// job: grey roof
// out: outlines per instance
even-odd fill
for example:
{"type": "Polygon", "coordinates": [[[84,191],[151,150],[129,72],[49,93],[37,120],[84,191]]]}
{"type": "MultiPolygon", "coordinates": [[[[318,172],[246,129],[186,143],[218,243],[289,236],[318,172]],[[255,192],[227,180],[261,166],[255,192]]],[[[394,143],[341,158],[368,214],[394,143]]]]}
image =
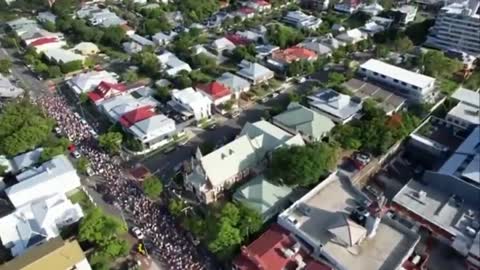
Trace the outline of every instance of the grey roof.
{"type": "Polygon", "coordinates": [[[230,89],[236,92],[242,91],[243,89],[248,88],[250,87],[250,83],[246,80],[229,72],[226,72],[221,75],[216,81],[226,86],[230,89]]]}
{"type": "Polygon", "coordinates": [[[468,104],[473,107],[480,108],[480,93],[461,87],[455,91],[451,96],[452,98],[464,103],[468,104]]]}
{"type": "Polygon", "coordinates": [[[31,151],[15,156],[12,160],[12,166],[14,171],[16,172],[21,171],[21,170],[31,166],[38,162],[41,154],[43,150],[43,148],[38,148],[31,151]]]}
{"type": "Polygon", "coordinates": [[[21,88],[17,87],[10,82],[10,80],[1,74],[0,75],[0,97],[7,98],[15,98],[23,94],[24,90],[21,88]]]}
{"type": "Polygon", "coordinates": [[[321,111],[338,118],[342,119],[346,119],[352,116],[362,109],[362,105],[360,101],[356,102],[350,96],[343,94],[337,92],[331,89],[327,89],[308,97],[310,106],[321,111]]]}
{"type": "Polygon", "coordinates": [[[266,76],[273,76],[273,71],[257,63],[252,63],[245,60],[242,60],[239,66],[242,69],[236,73],[240,75],[243,77],[253,80],[266,76]]]}
{"type": "Polygon", "coordinates": [[[295,102],[291,102],[288,107],[286,111],[274,117],[274,123],[279,123],[284,126],[294,130],[304,135],[309,136],[315,139],[320,139],[336,125],[327,117],[322,115],[299,104],[295,102]]]}
{"type": "Polygon", "coordinates": [[[129,37],[135,42],[143,46],[154,46],[155,44],[154,42],[142,36],[135,34],[129,37]]]}
{"type": "Polygon", "coordinates": [[[264,175],[259,175],[254,178],[242,186],[234,193],[233,198],[237,201],[244,203],[248,206],[256,210],[263,215],[267,214],[268,211],[274,207],[280,202],[284,200],[291,194],[292,190],[289,186],[283,186],[275,185],[265,179],[264,175]]]}
{"type": "Polygon", "coordinates": [[[319,42],[306,42],[301,44],[302,47],[313,51],[320,55],[329,54],[332,52],[331,48],[319,42]]]}

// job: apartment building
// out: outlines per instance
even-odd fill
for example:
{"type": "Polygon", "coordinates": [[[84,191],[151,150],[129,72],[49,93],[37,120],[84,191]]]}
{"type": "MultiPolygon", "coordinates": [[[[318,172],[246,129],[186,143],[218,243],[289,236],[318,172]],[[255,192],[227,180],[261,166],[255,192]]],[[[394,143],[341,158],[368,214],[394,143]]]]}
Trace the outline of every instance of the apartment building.
{"type": "Polygon", "coordinates": [[[427,38],[426,45],[445,50],[453,50],[467,53],[473,55],[480,56],[480,0],[468,0],[460,3],[453,3],[442,8],[438,16],[435,24],[427,38]]]}
{"type": "Polygon", "coordinates": [[[480,93],[467,89],[463,88],[459,88],[456,92],[451,95],[453,99],[458,101],[458,104],[449,111],[445,119],[449,124],[460,126],[464,128],[471,128],[480,125],[480,93]]]}
{"type": "Polygon", "coordinates": [[[382,83],[391,87],[391,90],[405,97],[414,102],[428,102],[432,100],[435,87],[435,78],[430,77],[422,74],[417,73],[392,65],[383,62],[375,59],[371,59],[360,66],[359,73],[368,79],[382,83]]]}

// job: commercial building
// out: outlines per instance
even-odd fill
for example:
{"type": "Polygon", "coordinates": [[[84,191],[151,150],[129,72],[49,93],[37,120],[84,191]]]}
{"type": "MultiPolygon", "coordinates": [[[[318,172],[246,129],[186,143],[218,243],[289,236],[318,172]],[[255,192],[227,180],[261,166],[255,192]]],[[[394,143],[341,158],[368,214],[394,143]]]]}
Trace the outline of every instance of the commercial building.
{"type": "Polygon", "coordinates": [[[386,269],[399,269],[413,252],[416,245],[420,239],[418,235],[403,225],[383,215],[384,211],[384,199],[372,202],[346,178],[340,177],[334,172],[285,211],[279,215],[277,222],[286,229],[303,241],[308,250],[312,250],[312,255],[322,257],[336,269],[350,270],[363,269],[375,270],[386,269]]]}
{"type": "Polygon", "coordinates": [[[93,90],[102,82],[108,83],[110,84],[114,84],[118,83],[117,79],[119,75],[103,70],[101,71],[91,71],[83,73],[78,74],[74,76],[69,80],[68,79],[67,84],[75,93],[75,94],[79,95],[83,93],[87,93],[93,90]]]}
{"type": "Polygon", "coordinates": [[[476,127],[465,139],[437,171],[426,170],[421,180],[411,180],[394,196],[392,206],[396,212],[412,222],[430,231],[433,236],[447,243],[460,254],[466,257],[467,269],[480,269],[480,263],[478,251],[478,242],[480,226],[480,214],[478,206],[480,205],[480,127],[476,127]]]}
{"type": "Polygon", "coordinates": [[[299,10],[295,10],[297,11],[290,11],[283,17],[282,21],[294,27],[301,29],[305,29],[314,30],[318,28],[321,25],[322,21],[321,19],[311,15],[308,15],[299,10]]]}
{"type": "Polygon", "coordinates": [[[359,74],[371,80],[383,83],[389,86],[394,91],[400,95],[405,97],[414,102],[429,102],[433,100],[434,96],[435,82],[435,78],[424,75],[391,65],[375,59],[370,59],[359,67],[359,74]]]}
{"type": "Polygon", "coordinates": [[[309,107],[313,110],[331,119],[334,123],[344,124],[352,120],[362,108],[362,102],[360,99],[343,94],[337,92],[332,89],[327,89],[322,91],[308,97],[309,107]]]}
{"type": "Polygon", "coordinates": [[[247,79],[254,85],[260,84],[269,80],[273,78],[274,76],[274,72],[267,68],[257,63],[254,63],[244,60],[243,59],[239,65],[240,70],[236,73],[240,76],[247,79]]]}
{"type": "Polygon", "coordinates": [[[464,52],[478,57],[480,54],[480,0],[466,0],[459,3],[453,3],[442,8],[439,14],[436,18],[435,24],[426,40],[426,45],[438,48],[446,51],[450,50],[464,52]]]}
{"type": "Polygon", "coordinates": [[[207,97],[196,91],[190,87],[182,90],[173,89],[171,93],[172,100],[168,104],[173,108],[181,113],[187,117],[193,116],[198,121],[203,119],[210,118],[212,114],[211,111],[212,104],[211,100],[207,97]]]}
{"type": "Polygon", "coordinates": [[[305,107],[295,102],[290,103],[285,111],[277,115],[272,118],[272,123],[293,134],[300,134],[305,141],[312,142],[319,141],[331,131],[335,125],[334,122],[327,117],[319,113],[305,107]]]}
{"type": "Polygon", "coordinates": [[[480,93],[467,89],[461,87],[451,95],[452,98],[458,101],[457,105],[450,110],[445,118],[445,120],[453,125],[458,125],[464,128],[472,128],[480,125],[480,93]]]}
{"type": "MultiPolygon", "coordinates": [[[[78,203],[74,204],[63,194],[58,193],[47,197],[45,197],[19,207],[12,213],[4,217],[0,218],[0,238],[4,246],[9,249],[14,257],[21,255],[30,249],[42,244],[50,239],[60,235],[60,230],[66,226],[77,222],[83,215],[82,209],[78,203]]],[[[55,183],[58,185],[62,183],[55,183]]]]}
{"type": "Polygon", "coordinates": [[[300,135],[292,135],[273,125],[268,122],[262,120],[254,123],[247,123],[243,128],[238,138],[208,154],[204,156],[199,149],[188,165],[185,174],[185,184],[188,190],[192,190],[200,201],[207,204],[214,202],[222,195],[223,191],[231,187],[232,185],[241,181],[264,170],[265,162],[268,153],[281,146],[296,145],[303,145],[304,143],[300,135]]]}
{"type": "Polygon", "coordinates": [[[76,170],[66,156],[62,155],[58,155],[37,167],[32,168],[21,173],[16,176],[18,183],[6,189],[6,193],[13,206],[18,207],[29,202],[56,194],[65,194],[81,186],[80,179],[76,172],[76,170]]]}
{"type": "Polygon", "coordinates": [[[23,254],[0,266],[0,270],[41,270],[45,269],[52,270],[92,270],[81,248],[76,240],[69,240],[65,241],[60,237],[56,237],[38,246],[33,247],[23,254]]]}

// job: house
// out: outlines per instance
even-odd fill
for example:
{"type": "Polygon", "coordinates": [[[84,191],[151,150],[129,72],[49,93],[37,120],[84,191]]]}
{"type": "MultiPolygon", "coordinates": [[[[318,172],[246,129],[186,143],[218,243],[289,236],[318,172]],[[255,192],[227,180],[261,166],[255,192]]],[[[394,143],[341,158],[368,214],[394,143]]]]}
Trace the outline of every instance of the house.
{"type": "Polygon", "coordinates": [[[336,23],[332,25],[331,29],[333,32],[338,33],[346,31],[346,28],[341,24],[336,23]]]}
{"type": "Polygon", "coordinates": [[[1,74],[0,75],[0,99],[13,99],[23,95],[24,91],[23,89],[18,87],[11,83],[9,79],[1,74]]]}
{"type": "Polygon", "coordinates": [[[242,7],[241,7],[234,13],[235,17],[238,17],[242,19],[243,20],[252,18],[255,16],[256,10],[252,8],[244,6],[242,7]]]}
{"type": "Polygon", "coordinates": [[[19,256],[10,261],[6,262],[0,266],[0,270],[27,270],[38,269],[61,270],[67,270],[71,269],[80,270],[91,270],[89,263],[82,250],[79,244],[76,240],[68,240],[64,241],[61,237],[56,237],[38,246],[33,247],[27,251],[21,256],[19,256]]]}
{"type": "MultiPolygon", "coordinates": [[[[176,125],[174,120],[162,114],[155,114],[142,120],[135,120],[136,122],[128,127],[128,131],[132,134],[143,144],[145,148],[152,148],[156,145],[163,145],[172,139],[176,132],[176,125]]],[[[135,113],[142,109],[139,108],[135,110],[135,113]]],[[[131,114],[133,112],[128,112],[131,114]]]]}
{"type": "Polygon", "coordinates": [[[120,28],[124,30],[127,37],[129,37],[135,34],[136,30],[131,27],[126,24],[122,24],[124,25],[120,25],[120,28]]]}
{"type": "Polygon", "coordinates": [[[402,6],[395,8],[394,8],[391,10],[399,14],[400,14],[399,19],[399,23],[403,25],[406,25],[414,21],[418,10],[418,7],[414,5],[402,5],[402,6]]]}
{"type": "Polygon", "coordinates": [[[258,45],[255,47],[256,53],[256,57],[262,59],[267,56],[271,55],[274,52],[281,49],[280,48],[280,47],[268,44],[264,45],[258,45]]]}
{"type": "Polygon", "coordinates": [[[297,11],[289,11],[282,19],[283,22],[297,28],[302,29],[315,30],[321,25],[322,21],[321,19],[311,15],[308,15],[299,10],[295,10],[297,11]]]}
{"type": "Polygon", "coordinates": [[[315,260],[309,254],[308,248],[301,245],[299,241],[286,230],[274,223],[261,235],[249,245],[241,247],[241,253],[233,259],[233,270],[260,270],[264,269],[273,270],[297,269],[314,270],[333,270],[334,268],[322,262],[315,260]]]}
{"type": "Polygon", "coordinates": [[[84,216],[82,210],[78,203],[74,204],[63,194],[57,193],[47,197],[40,198],[27,204],[17,207],[14,212],[4,217],[0,218],[0,238],[4,246],[9,248],[14,257],[19,256],[31,249],[40,246],[47,241],[60,235],[60,230],[66,226],[74,223],[84,216]]]}
{"type": "Polygon", "coordinates": [[[228,34],[224,37],[227,39],[236,46],[243,45],[247,45],[253,42],[253,41],[239,34],[235,33],[230,33],[232,34],[228,34]]]}
{"type": "Polygon", "coordinates": [[[99,53],[99,49],[97,45],[95,43],[89,42],[79,42],[74,48],[73,46],[73,51],[77,52],[84,56],[95,55],[99,53]]]}
{"type": "Polygon", "coordinates": [[[290,203],[289,199],[293,191],[289,186],[276,185],[272,183],[262,174],[255,177],[237,189],[233,195],[233,200],[242,204],[254,210],[261,215],[264,223],[286,208],[290,203]]]}
{"type": "Polygon", "coordinates": [[[361,11],[371,16],[376,16],[380,13],[383,12],[384,8],[379,4],[375,1],[373,3],[369,4],[365,4],[361,6],[360,11],[361,11]]]}
{"type": "Polygon", "coordinates": [[[156,46],[165,46],[171,43],[178,34],[175,32],[173,31],[171,31],[167,33],[163,32],[156,33],[156,34],[152,36],[152,39],[156,46]]]}
{"type": "Polygon", "coordinates": [[[126,85],[119,83],[107,83],[109,82],[102,81],[95,89],[95,90],[88,92],[88,96],[91,101],[97,105],[101,103],[105,100],[118,95],[121,95],[127,92],[127,89],[126,85]]]}
{"type": "Polygon", "coordinates": [[[129,37],[131,40],[131,41],[136,43],[142,46],[143,47],[149,46],[154,47],[155,45],[156,44],[152,41],[146,38],[136,34],[134,34],[129,37]]]}
{"type": "Polygon", "coordinates": [[[308,97],[308,102],[311,109],[320,113],[331,119],[334,123],[344,124],[348,122],[353,119],[362,108],[362,103],[360,99],[343,94],[337,92],[331,89],[327,89],[317,93],[308,97]]]}
{"type": "Polygon", "coordinates": [[[304,8],[319,11],[327,10],[330,3],[330,0],[300,0],[300,4],[302,8],[304,8]]]}
{"type": "Polygon", "coordinates": [[[393,89],[400,95],[404,96],[410,100],[416,102],[429,102],[433,100],[435,87],[435,78],[414,72],[392,65],[383,62],[375,59],[371,59],[362,64],[358,70],[359,74],[371,80],[376,81],[389,86],[393,89]]]}
{"type": "Polygon", "coordinates": [[[87,93],[93,90],[102,82],[108,83],[110,84],[114,84],[118,83],[117,79],[119,75],[103,70],[101,71],[90,71],[83,73],[78,74],[74,76],[69,80],[68,79],[67,84],[75,93],[75,94],[79,95],[83,93],[87,93]]]}
{"type": "Polygon", "coordinates": [[[257,63],[254,63],[244,60],[243,59],[239,65],[240,70],[236,74],[247,79],[252,82],[252,85],[255,85],[260,84],[269,80],[273,78],[274,76],[274,72],[267,68],[257,63]]]}
{"type": "Polygon", "coordinates": [[[37,22],[35,20],[24,18],[26,17],[20,17],[20,18],[9,21],[6,23],[9,29],[15,31],[18,29],[24,28],[26,27],[30,27],[34,26],[34,27],[38,26],[37,22]]]}
{"type": "Polygon", "coordinates": [[[60,49],[68,44],[64,40],[60,40],[56,37],[46,37],[44,38],[37,39],[34,41],[29,43],[28,47],[32,48],[39,54],[40,54],[50,49],[60,49]]]}
{"type": "Polygon", "coordinates": [[[250,89],[250,84],[247,80],[233,74],[229,72],[225,72],[216,80],[217,82],[226,86],[227,87],[232,91],[236,98],[239,98],[241,93],[248,92],[250,89]]]}
{"type": "Polygon", "coordinates": [[[361,0],[343,0],[342,2],[335,4],[334,9],[337,11],[345,13],[352,14],[357,11],[360,6],[361,2],[361,0]]]}
{"type": "MultiPolygon", "coordinates": [[[[314,38],[314,41],[317,41],[333,50],[335,50],[346,45],[345,43],[335,38],[330,34],[328,34],[323,37],[319,38],[318,39],[314,38]]],[[[307,39],[303,42],[307,42],[309,40],[307,39]]]]}
{"type": "Polygon", "coordinates": [[[191,49],[192,55],[197,55],[201,54],[212,59],[214,59],[217,64],[219,64],[226,60],[226,57],[220,54],[215,54],[208,50],[205,45],[197,44],[198,45],[194,45],[191,49]]]}
{"type": "Polygon", "coordinates": [[[13,205],[17,208],[27,203],[56,194],[64,194],[73,190],[81,186],[80,179],[77,174],[75,169],[66,156],[62,155],[58,155],[37,167],[29,169],[21,173],[16,176],[18,183],[6,189],[6,194],[13,205]]]}
{"type": "Polygon", "coordinates": [[[335,37],[338,40],[345,43],[352,44],[358,43],[360,41],[365,40],[368,36],[357,28],[349,30],[348,30],[343,33],[340,34],[335,37]]]}
{"type": "Polygon", "coordinates": [[[287,107],[286,111],[277,115],[272,118],[272,123],[293,134],[300,134],[306,142],[311,142],[320,141],[324,137],[333,129],[335,125],[334,122],[327,117],[319,113],[305,107],[296,102],[292,102],[287,107]]]}
{"type": "Polygon", "coordinates": [[[453,99],[459,102],[450,110],[445,118],[446,121],[454,126],[460,126],[467,129],[472,128],[480,125],[480,93],[461,87],[451,95],[452,100],[453,99]]]}
{"type": "Polygon", "coordinates": [[[251,30],[237,31],[236,34],[254,43],[258,43],[262,44],[267,42],[268,41],[266,37],[266,29],[263,31],[259,29],[253,29],[251,30]]]}
{"type": "Polygon", "coordinates": [[[186,63],[178,58],[173,54],[170,52],[166,51],[162,54],[157,56],[157,58],[162,66],[164,67],[166,73],[170,76],[175,76],[179,71],[184,70],[188,72],[192,71],[191,67],[186,63]]]}
{"type": "Polygon", "coordinates": [[[43,53],[48,60],[57,64],[64,64],[75,61],[80,61],[83,63],[86,58],[85,56],[78,54],[75,53],[69,50],[61,49],[63,48],[59,48],[57,49],[49,49],[44,51],[43,53]]]}
{"type": "Polygon", "coordinates": [[[196,90],[203,94],[205,96],[209,98],[213,104],[213,105],[217,106],[226,102],[232,99],[232,91],[226,86],[216,81],[213,81],[213,82],[205,84],[201,84],[196,86],[196,90]]]}
{"type": "Polygon", "coordinates": [[[57,16],[52,13],[48,11],[44,11],[46,12],[40,12],[38,13],[36,18],[39,22],[44,23],[51,23],[55,24],[57,17],[57,16]]]}
{"type": "Polygon", "coordinates": [[[122,43],[122,47],[125,52],[130,55],[140,52],[143,50],[143,46],[138,43],[137,43],[133,41],[130,41],[122,43]]]}
{"type": "Polygon", "coordinates": [[[303,47],[295,46],[282,50],[278,50],[272,53],[271,58],[274,61],[282,65],[287,65],[293,62],[300,61],[314,61],[316,60],[318,56],[317,55],[314,51],[307,49],[303,47]]]}
{"type": "Polygon", "coordinates": [[[318,41],[306,41],[308,42],[303,42],[298,45],[299,46],[303,48],[307,49],[314,52],[318,55],[322,56],[330,56],[332,53],[332,49],[328,46],[323,44],[318,41]]]}
{"type": "Polygon", "coordinates": [[[247,6],[259,12],[264,12],[271,9],[272,7],[270,3],[264,0],[250,0],[247,4],[247,6]]]}
{"type": "Polygon", "coordinates": [[[25,29],[17,29],[16,31],[17,35],[21,40],[22,44],[26,45],[24,46],[29,46],[30,44],[39,40],[43,40],[48,39],[52,40],[55,39],[58,41],[63,41],[65,36],[61,33],[59,33],[55,32],[55,33],[47,31],[41,28],[34,26],[29,26],[25,29]]]}
{"type": "Polygon", "coordinates": [[[224,37],[216,39],[212,43],[212,47],[217,53],[221,53],[224,51],[233,51],[231,50],[235,49],[236,45],[228,39],[224,37]]]}
{"type": "Polygon", "coordinates": [[[190,87],[182,90],[173,89],[171,93],[172,100],[168,104],[173,108],[187,117],[189,117],[193,115],[196,120],[199,121],[203,119],[210,118],[212,114],[211,111],[212,104],[211,100],[207,97],[196,91],[190,87]]]}
{"type": "Polygon", "coordinates": [[[200,201],[207,204],[214,202],[222,195],[223,191],[253,174],[263,171],[265,165],[264,161],[268,154],[278,147],[292,145],[303,145],[304,143],[299,135],[292,135],[266,121],[262,120],[254,123],[247,123],[243,128],[240,134],[236,139],[229,143],[204,156],[199,149],[188,165],[185,174],[185,182],[186,188],[194,192],[200,201]]]}
{"type": "Polygon", "coordinates": [[[95,10],[87,14],[86,16],[88,19],[89,24],[93,26],[98,26],[105,27],[126,25],[127,23],[128,22],[119,17],[113,12],[111,11],[107,8],[104,9],[101,9],[95,10]]]}
{"type": "Polygon", "coordinates": [[[43,152],[43,148],[37,148],[35,149],[16,156],[12,158],[11,162],[12,166],[12,172],[14,173],[18,173],[38,163],[42,152],[43,152]]]}
{"type": "Polygon", "coordinates": [[[359,28],[359,30],[365,33],[370,36],[372,36],[378,33],[380,33],[386,30],[387,29],[383,26],[373,21],[369,21],[359,28]]]}

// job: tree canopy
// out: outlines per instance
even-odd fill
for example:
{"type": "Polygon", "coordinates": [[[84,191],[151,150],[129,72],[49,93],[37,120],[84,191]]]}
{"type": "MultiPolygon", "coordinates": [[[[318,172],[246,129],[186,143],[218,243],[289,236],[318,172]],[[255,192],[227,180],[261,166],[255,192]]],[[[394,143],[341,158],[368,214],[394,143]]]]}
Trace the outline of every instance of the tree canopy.
{"type": "Polygon", "coordinates": [[[123,137],[121,133],[119,132],[108,132],[99,136],[99,145],[109,152],[112,153],[118,153],[120,150],[121,145],[123,137]]]}
{"type": "Polygon", "coordinates": [[[245,46],[243,45],[237,46],[232,52],[232,59],[237,62],[241,62],[243,60],[253,61],[255,60],[256,50],[254,44],[250,44],[245,46]]]}
{"type": "Polygon", "coordinates": [[[456,72],[462,68],[462,63],[459,61],[445,56],[443,52],[434,50],[431,50],[423,55],[423,65],[425,74],[431,76],[438,78],[448,78],[452,77],[452,74],[456,72]]]}
{"type": "Polygon", "coordinates": [[[161,180],[157,177],[153,176],[149,176],[151,177],[146,178],[142,183],[143,190],[147,196],[151,199],[158,199],[163,190],[163,186],[161,180]]]}
{"type": "Polygon", "coordinates": [[[206,19],[219,9],[219,2],[215,0],[184,0],[180,1],[176,1],[178,9],[182,12],[186,20],[192,22],[198,22],[202,21],[206,19]]]}
{"type": "Polygon", "coordinates": [[[318,183],[321,177],[327,175],[329,171],[333,169],[337,160],[337,149],[335,146],[324,143],[316,143],[311,145],[283,147],[278,149],[273,152],[270,164],[266,174],[269,180],[276,183],[291,186],[307,186],[318,183]]]}
{"type": "Polygon", "coordinates": [[[301,32],[294,28],[280,24],[273,24],[268,27],[267,32],[267,37],[270,42],[282,48],[285,48],[291,46],[300,42],[304,39],[304,35],[301,32]]]}
{"type": "Polygon", "coordinates": [[[12,66],[12,62],[8,59],[0,59],[0,73],[6,75],[10,73],[10,70],[12,66]]]}
{"type": "Polygon", "coordinates": [[[133,55],[132,56],[132,63],[138,66],[139,66],[140,72],[144,73],[146,75],[151,76],[155,74],[159,69],[159,65],[160,65],[157,57],[154,52],[153,52],[149,50],[142,50],[142,51],[133,55]]]}
{"type": "Polygon", "coordinates": [[[121,27],[117,26],[110,26],[105,29],[102,38],[103,43],[107,45],[109,45],[113,47],[120,47],[122,41],[126,38],[126,34],[125,32],[121,27]]]}

